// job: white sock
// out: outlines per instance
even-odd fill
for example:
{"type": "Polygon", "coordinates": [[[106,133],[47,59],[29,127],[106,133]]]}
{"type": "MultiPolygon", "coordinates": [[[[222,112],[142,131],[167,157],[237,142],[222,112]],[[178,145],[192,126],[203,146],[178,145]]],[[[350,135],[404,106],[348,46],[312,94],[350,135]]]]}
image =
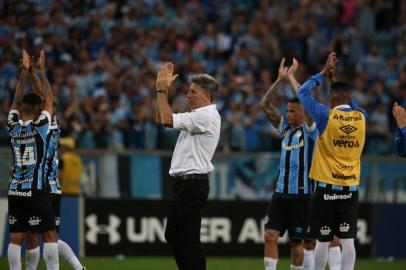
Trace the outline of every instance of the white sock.
{"type": "Polygon", "coordinates": [[[340,239],[340,241],[342,248],[342,265],[341,269],[344,270],[353,270],[355,265],[356,255],[356,253],[354,243],[354,239],[340,239]]]}
{"type": "Polygon", "coordinates": [[[264,260],[265,270],[276,270],[276,266],[277,266],[278,259],[276,259],[268,257],[264,257],[264,260]]]}
{"type": "Polygon", "coordinates": [[[315,251],[314,249],[315,263],[315,270],[325,270],[326,264],[327,266],[328,254],[328,249],[330,242],[321,242],[317,241],[316,244],[315,251]]]}
{"type": "Polygon", "coordinates": [[[33,249],[30,249],[26,251],[26,270],[37,270],[39,260],[40,256],[40,250],[39,246],[33,249]]]}
{"type": "Polygon", "coordinates": [[[11,244],[8,245],[7,256],[8,256],[9,268],[11,270],[21,270],[21,246],[9,243],[11,244]]]}
{"type": "Polygon", "coordinates": [[[341,248],[338,246],[334,247],[330,247],[328,253],[328,261],[329,269],[332,270],[340,270],[341,266],[341,248]]]}
{"type": "Polygon", "coordinates": [[[315,261],[314,250],[308,250],[304,249],[304,254],[303,269],[306,270],[314,270],[315,261]]]}
{"type": "Polygon", "coordinates": [[[45,261],[47,270],[59,270],[59,262],[58,247],[57,243],[53,242],[49,242],[51,243],[44,243],[43,253],[43,257],[45,261]]]}
{"type": "Polygon", "coordinates": [[[58,249],[59,255],[63,257],[75,270],[82,270],[83,268],[82,264],[81,264],[71,248],[68,244],[60,239],[59,239],[57,243],[58,245],[58,249]]]}
{"type": "Polygon", "coordinates": [[[298,266],[296,265],[292,265],[290,266],[291,270],[303,270],[303,265],[298,266]]]}

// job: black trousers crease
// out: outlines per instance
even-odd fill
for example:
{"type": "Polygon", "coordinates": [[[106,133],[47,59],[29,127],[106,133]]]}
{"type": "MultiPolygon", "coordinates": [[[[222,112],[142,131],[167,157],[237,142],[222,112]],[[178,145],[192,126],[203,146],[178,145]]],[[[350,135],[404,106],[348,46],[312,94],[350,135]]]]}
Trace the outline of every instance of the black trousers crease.
{"type": "Polygon", "coordinates": [[[206,270],[206,258],[200,242],[201,217],[202,209],[207,199],[209,192],[209,186],[208,179],[188,179],[174,178],[173,191],[165,233],[165,238],[171,248],[179,270],[206,270]]]}

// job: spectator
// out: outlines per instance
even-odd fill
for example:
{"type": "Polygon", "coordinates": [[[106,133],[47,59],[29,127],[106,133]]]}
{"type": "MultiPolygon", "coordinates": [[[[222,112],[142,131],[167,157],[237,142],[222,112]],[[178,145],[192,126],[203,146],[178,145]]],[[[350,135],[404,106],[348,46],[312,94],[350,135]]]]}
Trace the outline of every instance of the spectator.
{"type": "MultiPolygon", "coordinates": [[[[216,100],[221,116],[225,120],[224,133],[217,151],[227,150],[227,145],[234,151],[244,151],[251,148],[260,151],[268,150],[270,145],[280,145],[279,141],[259,126],[260,139],[269,143],[260,143],[258,147],[247,145],[248,137],[256,134],[257,125],[250,125],[248,131],[242,121],[253,115],[254,101],[264,94],[254,89],[265,89],[263,85],[269,85],[275,75],[275,69],[282,54],[287,57],[288,63],[293,55],[301,61],[301,68],[298,72],[298,79],[302,80],[320,68],[320,59],[324,59],[326,53],[334,48],[338,53],[341,68],[336,76],[348,79],[354,89],[355,98],[360,105],[367,105],[371,116],[378,109],[377,100],[383,100],[384,111],[388,114],[391,101],[405,102],[404,93],[398,90],[406,84],[406,5],[391,1],[339,1],[333,6],[329,0],[311,1],[196,1],[122,1],[111,3],[104,1],[92,1],[84,3],[38,0],[34,6],[29,0],[8,4],[2,15],[0,30],[0,103],[7,107],[15,87],[18,55],[21,48],[31,48],[34,55],[43,47],[49,60],[48,73],[53,89],[59,89],[57,98],[64,111],[60,120],[65,135],[71,136],[78,142],[78,148],[146,148],[150,149],[173,146],[172,136],[162,136],[171,131],[164,128],[158,129],[152,124],[150,114],[155,105],[151,101],[154,85],[154,76],[159,65],[166,61],[174,61],[181,74],[186,74],[177,83],[169,98],[178,112],[188,110],[184,98],[184,86],[191,74],[210,73],[223,85],[216,100]],[[129,142],[133,128],[143,134],[147,134],[145,142],[129,142]],[[132,115],[136,111],[133,106],[139,106],[139,111],[144,117],[132,115]],[[15,14],[25,14],[17,19],[15,14]]],[[[290,97],[290,92],[287,87],[281,96],[281,104],[290,97]]],[[[327,96],[316,95],[322,102],[327,100],[327,96]]],[[[378,123],[374,121],[369,123],[373,130],[378,123]]],[[[0,111],[0,119],[6,117],[0,111]]]]}
{"type": "Polygon", "coordinates": [[[62,193],[65,195],[80,195],[80,185],[81,177],[83,170],[83,164],[79,155],[75,153],[75,142],[73,138],[69,137],[59,139],[60,146],[61,158],[59,163],[60,167],[59,179],[61,184],[62,193]]]}

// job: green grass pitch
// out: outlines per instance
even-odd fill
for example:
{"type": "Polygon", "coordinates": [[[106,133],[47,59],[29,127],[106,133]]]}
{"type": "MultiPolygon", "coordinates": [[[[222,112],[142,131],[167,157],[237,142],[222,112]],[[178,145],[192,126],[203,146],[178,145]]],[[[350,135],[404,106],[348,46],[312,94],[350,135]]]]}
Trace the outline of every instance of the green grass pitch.
{"type": "MultiPolygon", "coordinates": [[[[171,257],[131,257],[118,260],[111,257],[91,257],[80,259],[89,270],[172,270],[177,270],[176,264],[171,257]]],[[[209,257],[207,260],[207,270],[259,270],[264,269],[263,265],[262,258],[235,258],[231,257],[227,258],[221,257],[209,257]]],[[[406,260],[383,261],[379,261],[375,259],[357,259],[355,270],[406,270],[406,260]]],[[[285,258],[278,263],[278,269],[290,269],[289,259],[285,258]]],[[[4,270],[8,269],[7,259],[3,257],[0,257],[0,269],[4,270]]],[[[72,269],[63,261],[61,261],[60,268],[62,270],[68,270],[72,269]]],[[[41,261],[38,270],[46,269],[42,260],[41,261]]]]}

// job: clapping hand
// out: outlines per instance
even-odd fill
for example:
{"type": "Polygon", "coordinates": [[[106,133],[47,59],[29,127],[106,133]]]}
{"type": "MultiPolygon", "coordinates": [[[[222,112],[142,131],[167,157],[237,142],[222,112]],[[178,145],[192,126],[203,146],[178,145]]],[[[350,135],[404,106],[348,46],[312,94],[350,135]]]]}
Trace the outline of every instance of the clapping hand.
{"type": "Polygon", "coordinates": [[[43,50],[40,51],[40,56],[38,60],[38,67],[40,70],[44,70],[45,66],[45,55],[43,50]]]}
{"type": "Polygon", "coordinates": [[[288,74],[288,67],[285,67],[285,58],[283,57],[280,63],[279,69],[278,72],[278,80],[283,80],[287,78],[288,74]]]}
{"type": "Polygon", "coordinates": [[[294,58],[293,59],[292,65],[289,68],[287,73],[288,77],[293,76],[294,76],[299,66],[299,65],[298,61],[294,58]]]}
{"type": "Polygon", "coordinates": [[[397,123],[398,128],[401,128],[406,127],[406,110],[396,102],[395,101],[392,111],[393,115],[397,123]]]}
{"type": "Polygon", "coordinates": [[[321,74],[327,77],[328,77],[334,81],[335,81],[335,73],[336,65],[338,61],[335,52],[331,52],[328,56],[327,60],[323,69],[321,72],[321,74]]]}
{"type": "Polygon", "coordinates": [[[178,74],[174,75],[173,74],[174,67],[172,63],[167,63],[163,65],[162,65],[159,71],[158,72],[156,82],[156,91],[159,92],[163,92],[167,93],[169,89],[172,85],[175,80],[178,76],[178,74]]]}
{"type": "Polygon", "coordinates": [[[24,70],[28,71],[30,68],[30,57],[25,49],[23,49],[22,54],[22,59],[20,61],[20,67],[24,70]]]}

